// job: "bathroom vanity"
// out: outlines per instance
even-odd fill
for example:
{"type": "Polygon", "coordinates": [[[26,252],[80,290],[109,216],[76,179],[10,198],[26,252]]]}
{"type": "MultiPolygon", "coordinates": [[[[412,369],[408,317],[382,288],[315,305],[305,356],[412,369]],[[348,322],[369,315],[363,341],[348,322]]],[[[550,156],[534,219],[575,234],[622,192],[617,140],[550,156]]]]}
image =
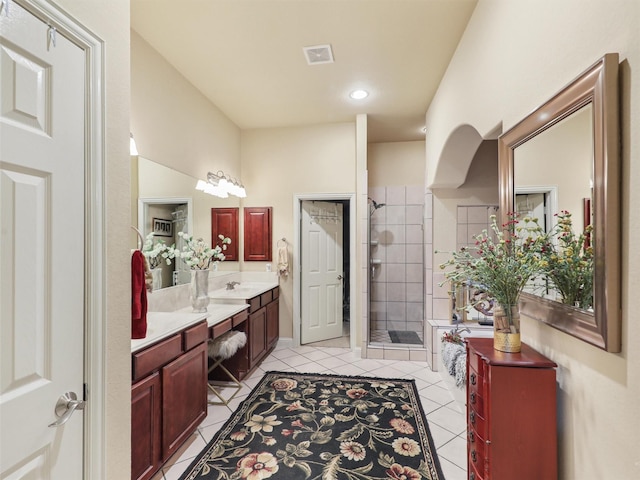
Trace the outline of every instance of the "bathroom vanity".
{"type": "MultiPolygon", "coordinates": [[[[279,337],[279,287],[266,284],[260,286],[256,284],[246,283],[232,290],[221,289],[210,293],[210,297],[216,302],[224,302],[235,303],[239,301],[248,303],[248,312],[244,312],[247,321],[243,323],[234,319],[233,328],[245,332],[247,336],[247,345],[239,350],[234,357],[225,361],[224,365],[234,376],[240,380],[247,377],[260,363],[264,358],[275,346],[279,337]]],[[[219,335],[231,328],[226,322],[226,330],[220,329],[219,335]]]]}
{"type": "Polygon", "coordinates": [[[244,378],[257,367],[278,341],[279,289],[276,282],[243,282],[231,289],[222,288],[209,292],[212,302],[205,313],[192,313],[190,306],[174,312],[148,312],[147,317],[147,338],[131,340],[132,356],[132,458],[131,479],[146,480],[152,478],[166,461],[180,448],[207,415],[208,341],[232,329],[245,332],[248,340],[246,345],[227,361],[227,367],[239,379],[244,378]]]}

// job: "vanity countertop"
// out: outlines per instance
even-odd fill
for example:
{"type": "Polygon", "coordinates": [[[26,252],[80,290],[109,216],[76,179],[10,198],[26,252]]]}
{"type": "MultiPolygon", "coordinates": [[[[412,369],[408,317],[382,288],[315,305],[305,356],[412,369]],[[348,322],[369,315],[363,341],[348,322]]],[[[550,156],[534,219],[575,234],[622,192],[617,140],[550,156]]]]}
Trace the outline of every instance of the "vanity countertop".
{"type": "Polygon", "coordinates": [[[191,307],[184,308],[173,312],[147,312],[147,336],[143,339],[131,339],[131,349],[132,353],[151,345],[165,338],[205,319],[207,320],[208,326],[212,326],[248,308],[249,304],[233,304],[211,303],[208,307],[208,311],[201,313],[193,313],[191,307]]]}
{"type": "Polygon", "coordinates": [[[213,300],[218,302],[233,301],[241,301],[243,302],[279,286],[277,281],[272,282],[268,281],[242,281],[235,285],[233,289],[229,290],[225,288],[221,288],[209,292],[209,297],[213,300]]]}

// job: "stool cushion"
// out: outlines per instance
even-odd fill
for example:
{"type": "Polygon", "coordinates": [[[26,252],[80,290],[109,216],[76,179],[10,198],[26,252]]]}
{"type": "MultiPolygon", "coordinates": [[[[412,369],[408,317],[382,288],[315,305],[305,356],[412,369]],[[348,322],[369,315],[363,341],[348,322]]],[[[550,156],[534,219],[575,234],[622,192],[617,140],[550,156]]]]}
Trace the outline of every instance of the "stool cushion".
{"type": "Polygon", "coordinates": [[[246,345],[247,338],[245,332],[231,330],[212,340],[208,346],[208,355],[213,358],[227,359],[232,357],[238,350],[246,345]]]}

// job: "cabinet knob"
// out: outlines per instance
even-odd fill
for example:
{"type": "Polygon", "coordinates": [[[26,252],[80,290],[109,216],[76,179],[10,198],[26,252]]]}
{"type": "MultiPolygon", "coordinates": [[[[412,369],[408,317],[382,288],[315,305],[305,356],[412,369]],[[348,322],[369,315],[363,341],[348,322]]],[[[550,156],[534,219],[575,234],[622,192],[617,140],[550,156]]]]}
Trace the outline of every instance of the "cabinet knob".
{"type": "Polygon", "coordinates": [[[471,455],[472,460],[475,464],[477,460],[477,454],[475,450],[472,450],[471,455]]]}
{"type": "Polygon", "coordinates": [[[476,402],[476,394],[475,392],[471,392],[470,397],[470,402],[473,404],[477,403],[476,402]]]}
{"type": "Polygon", "coordinates": [[[471,412],[470,413],[470,419],[471,423],[475,425],[475,412],[473,411],[471,412]]]}
{"type": "Polygon", "coordinates": [[[470,381],[472,385],[476,385],[476,374],[474,373],[473,372],[470,376],[470,381]]]}
{"type": "Polygon", "coordinates": [[[473,431],[469,431],[469,434],[468,434],[470,442],[473,443],[475,440],[475,436],[473,431]]]}
{"type": "Polygon", "coordinates": [[[469,478],[469,480],[475,480],[476,476],[475,478],[475,473],[473,472],[471,472],[469,478]]]}

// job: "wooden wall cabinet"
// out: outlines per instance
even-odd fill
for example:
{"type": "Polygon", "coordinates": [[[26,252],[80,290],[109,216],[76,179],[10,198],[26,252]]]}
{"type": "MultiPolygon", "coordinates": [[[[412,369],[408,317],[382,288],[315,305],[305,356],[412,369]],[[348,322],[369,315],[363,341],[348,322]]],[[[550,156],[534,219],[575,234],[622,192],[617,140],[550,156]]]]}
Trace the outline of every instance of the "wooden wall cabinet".
{"type": "Polygon", "coordinates": [[[493,338],[468,338],[466,342],[467,354],[467,430],[468,480],[557,480],[556,382],[555,363],[540,354],[527,345],[522,343],[522,351],[516,355],[493,350],[493,338]]]}
{"type": "Polygon", "coordinates": [[[132,354],[132,371],[133,375],[131,412],[132,424],[131,436],[132,446],[131,470],[132,480],[149,480],[195,430],[207,414],[207,348],[208,330],[206,321],[202,321],[155,344],[132,354]]]}
{"type": "Polygon", "coordinates": [[[238,229],[239,207],[231,207],[229,208],[211,208],[211,245],[214,246],[218,245],[223,246],[217,235],[223,235],[231,239],[231,244],[227,245],[227,249],[223,251],[226,261],[239,261],[239,240],[238,229]]]}
{"type": "Polygon", "coordinates": [[[244,207],[244,261],[272,261],[272,207],[244,207]]]}

